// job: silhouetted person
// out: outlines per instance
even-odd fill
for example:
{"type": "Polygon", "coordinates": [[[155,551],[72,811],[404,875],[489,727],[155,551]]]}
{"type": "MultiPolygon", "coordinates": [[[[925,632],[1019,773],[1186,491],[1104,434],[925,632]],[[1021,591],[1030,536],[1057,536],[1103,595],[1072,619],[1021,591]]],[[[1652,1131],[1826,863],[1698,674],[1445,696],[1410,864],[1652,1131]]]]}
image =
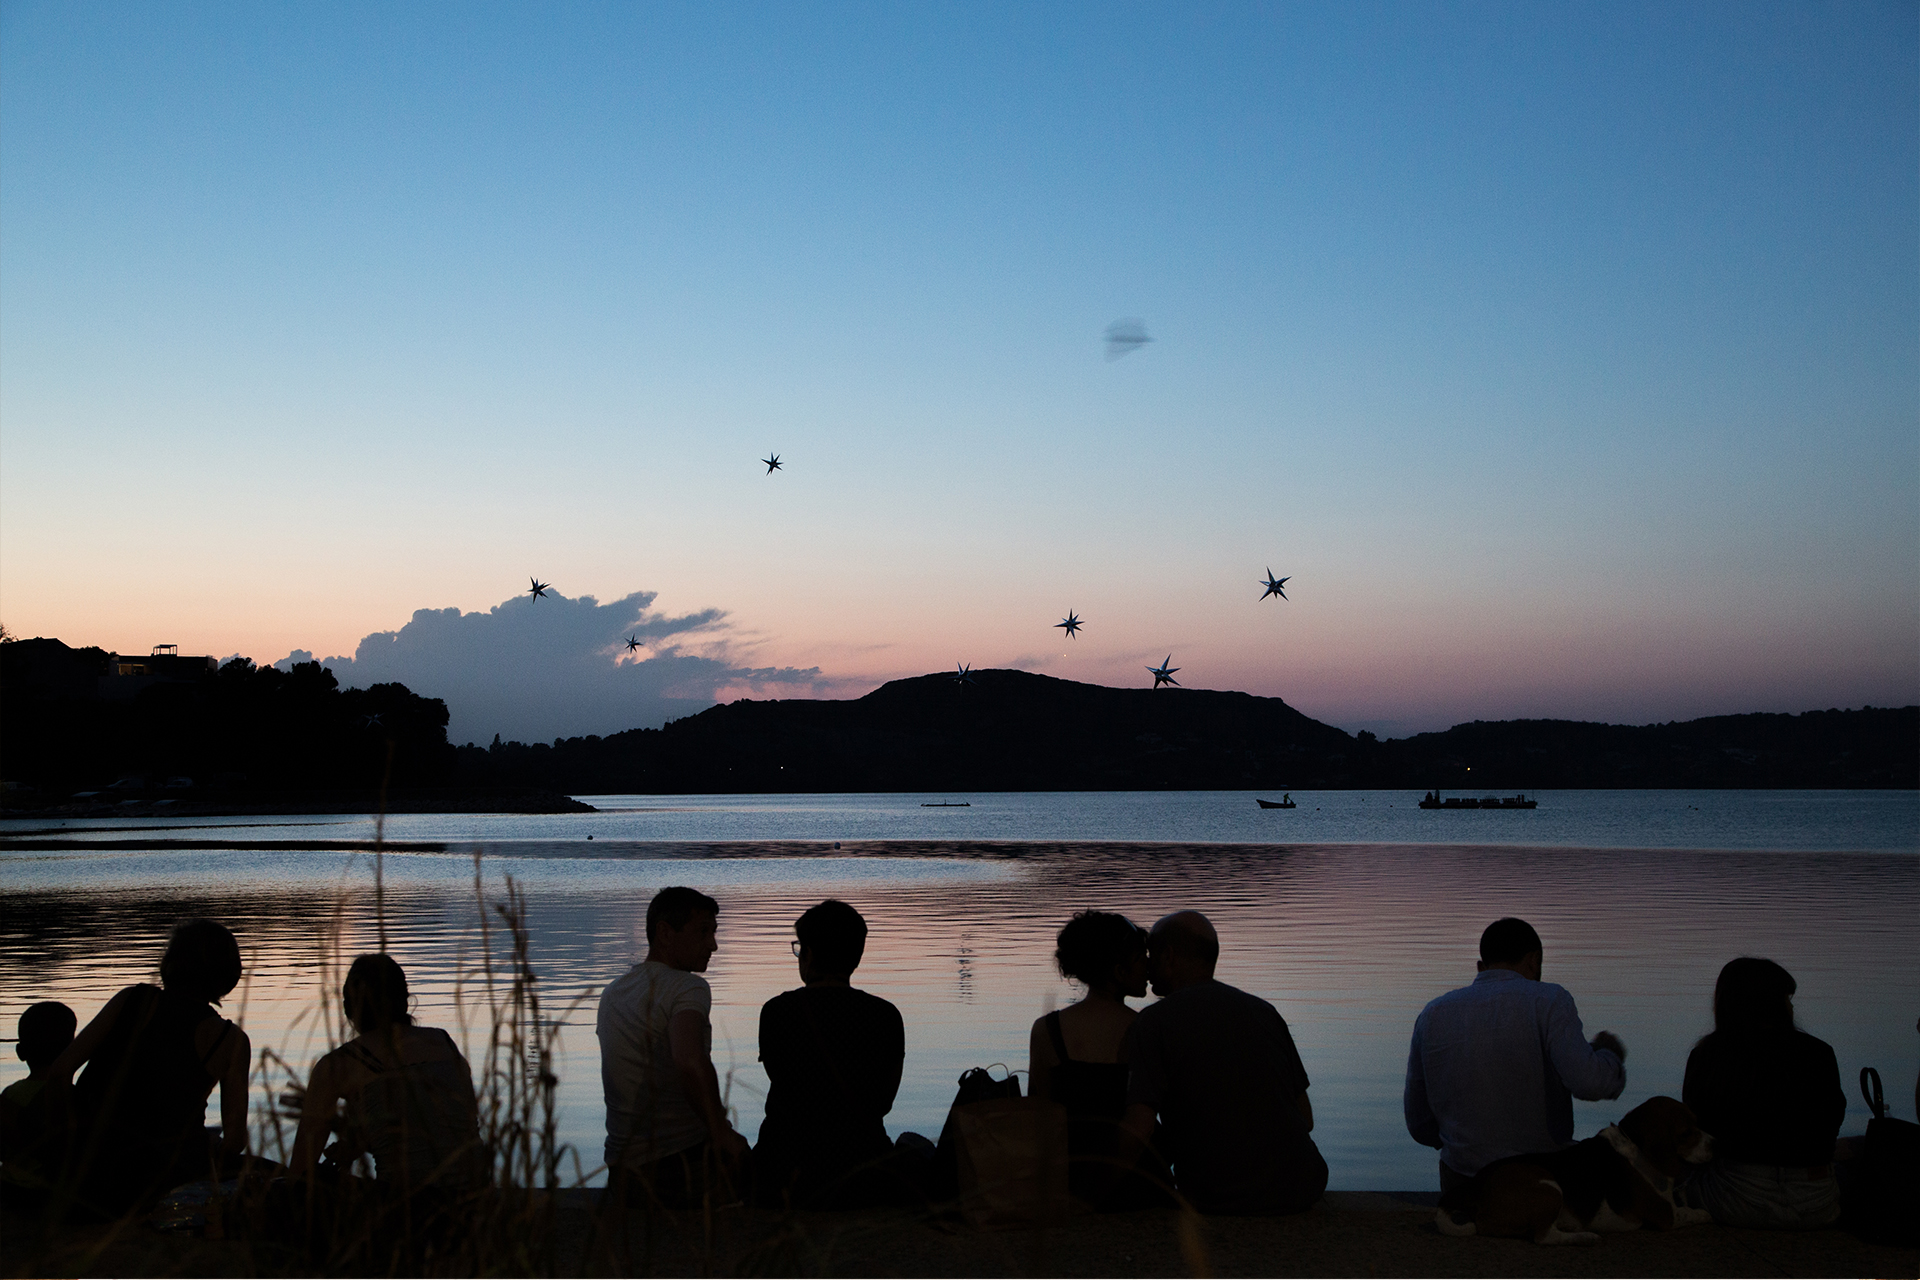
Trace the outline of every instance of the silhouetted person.
{"type": "Polygon", "coordinates": [[[32,1004],[18,1019],[16,1053],[29,1067],[30,1075],[0,1091],[0,1192],[10,1201],[29,1205],[44,1200],[57,1173],[63,1144],[61,1129],[46,1104],[44,1095],[52,1064],[75,1038],[76,1016],[68,1006],[55,1000],[32,1004]]]}
{"type": "Polygon", "coordinates": [[[355,958],[341,987],[342,1007],[358,1034],[316,1062],[306,1090],[291,1162],[292,1175],[305,1178],[314,1172],[331,1132],[339,1133],[338,1147],[326,1151],[344,1171],[363,1153],[372,1156],[376,1180],[393,1190],[409,1194],[428,1188],[451,1194],[473,1190],[488,1178],[479,1144],[477,1103],[468,1064],[446,1030],[417,1026],[409,1010],[409,990],[403,969],[386,954],[368,954],[355,958]]]}
{"type": "Polygon", "coordinates": [[[213,921],[197,918],[174,928],[160,964],[161,987],[138,984],[119,991],[48,1069],[48,1102],[70,1098],[76,1125],[60,1189],[71,1189],[82,1207],[113,1216],[140,1208],[181,1183],[214,1177],[235,1165],[246,1149],[251,1046],[247,1035],[212,1008],[239,983],[242,959],[233,933],[213,921]],[[216,1143],[203,1125],[205,1104],[216,1083],[220,1086],[221,1130],[216,1143]],[[77,1083],[70,1083],[74,1070],[86,1067],[77,1083]]]}
{"type": "Polygon", "coordinates": [[[732,1200],[750,1144],[729,1125],[711,1059],[711,989],[702,974],[717,946],[717,902],[694,889],[678,886],[660,890],[648,905],[646,925],[649,948],[645,959],[606,987],[599,1003],[596,1031],[600,1043],[607,1130],[605,1158],[609,1171],[607,1203],[618,1206],[647,1199],[672,1208],[732,1200]]]}
{"type": "Polygon", "coordinates": [[[777,995],[762,1006],[759,1027],[759,1052],[770,1082],[754,1163],[759,1194],[767,1203],[811,1207],[853,1207],[898,1198],[888,1166],[894,1149],[883,1125],[900,1084],[904,1058],[904,1026],[899,1010],[888,1001],[850,986],[850,977],[863,957],[868,929],[857,909],[831,898],[810,908],[796,920],[794,950],[803,986],[777,995]]]}
{"type": "Polygon", "coordinates": [[[1269,1002],[1214,979],[1220,943],[1211,923],[1200,913],[1185,910],[1159,920],[1149,935],[1149,973],[1154,991],[1164,998],[1138,1013],[1124,1040],[1130,1071],[1125,1131],[1139,1144],[1150,1142],[1158,1115],[1162,1152],[1170,1159],[1177,1189],[1197,1210],[1227,1214],[1280,1214],[1307,1210],[1324,1193],[1328,1169],[1310,1134],[1313,1124],[1308,1078],[1284,1019],[1269,1002]]]}
{"type": "Polygon", "coordinates": [[[1837,1220],[1841,1211],[1839,1188],[1832,1165],[1835,1141],[1847,1109],[1835,1055],[1827,1043],[1795,1027],[1792,997],[1798,985],[1784,968],[1770,960],[1743,956],[1727,963],[1719,974],[1714,995],[1715,1029],[1699,1041],[1688,1058],[1682,1098],[1714,1141],[1714,1159],[1691,1177],[1684,1192],[1688,1203],[1709,1211],[1717,1222],[1734,1226],[1790,1229],[1823,1226],[1837,1220]]]}
{"type": "Polygon", "coordinates": [[[1438,997],[1422,1009],[1413,1032],[1403,1100],[1406,1127],[1416,1142],[1439,1149],[1442,1197],[1460,1191],[1483,1166],[1508,1156],[1556,1151],[1572,1144],[1572,1097],[1590,1100],[1617,1098],[1625,1086],[1624,1045],[1606,1030],[1587,1042],[1573,998],[1562,986],[1541,982],[1543,945],[1531,925],[1512,917],[1490,924],[1480,937],[1478,975],[1473,984],[1438,997]]]}
{"type": "Polygon", "coordinates": [[[1086,909],[1074,915],[1058,934],[1055,961],[1061,976],[1082,983],[1087,992],[1080,1001],[1036,1020],[1030,1033],[1029,1095],[1062,1103],[1069,1114],[1070,1187],[1076,1196],[1101,1207],[1118,1208],[1162,1198],[1152,1182],[1119,1177],[1133,1156],[1132,1147],[1120,1141],[1119,1127],[1127,1109],[1129,1070],[1124,1050],[1125,1038],[1137,1015],[1125,999],[1147,995],[1148,933],[1121,914],[1086,909]]]}

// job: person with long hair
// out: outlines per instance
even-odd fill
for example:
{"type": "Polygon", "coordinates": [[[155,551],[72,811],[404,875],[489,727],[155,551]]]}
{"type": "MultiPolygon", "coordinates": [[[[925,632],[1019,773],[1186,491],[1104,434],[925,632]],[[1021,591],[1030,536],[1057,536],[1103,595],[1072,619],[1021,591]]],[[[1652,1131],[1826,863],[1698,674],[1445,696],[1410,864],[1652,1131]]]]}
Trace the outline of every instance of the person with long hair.
{"type": "Polygon", "coordinates": [[[1788,971],[1772,960],[1744,956],[1728,962],[1720,972],[1714,992],[1714,1030],[1699,1041],[1688,1058],[1682,1098],[1714,1140],[1715,1158],[1690,1179],[1684,1190],[1688,1203],[1710,1212],[1718,1223],[1746,1227],[1793,1229],[1829,1225],[1840,1216],[1839,1190],[1832,1165],[1835,1140],[1847,1108],[1834,1052],[1828,1044],[1796,1027],[1792,1001],[1798,985],[1788,971]]]}
{"type": "Polygon", "coordinates": [[[387,954],[363,954],[354,960],[341,987],[342,1006],[357,1035],[316,1061],[305,1092],[291,1162],[293,1177],[311,1177],[320,1162],[330,1134],[337,1132],[341,1140],[331,1152],[339,1169],[348,1169],[361,1154],[371,1155],[376,1181],[406,1195],[428,1188],[455,1194],[471,1190],[487,1179],[479,1141],[477,1104],[468,1064],[446,1030],[417,1025],[410,1011],[410,995],[404,970],[387,954]]]}
{"type": "Polygon", "coordinates": [[[54,1195],[95,1213],[116,1216],[141,1209],[178,1184],[222,1176],[234,1168],[247,1147],[247,1088],[252,1049],[246,1033],[213,1009],[238,983],[243,967],[235,935],[217,922],[198,918],[178,925],[171,934],[159,966],[161,985],[139,984],[118,991],[48,1068],[48,1102],[71,1102],[76,1134],[54,1195]],[[204,1127],[205,1102],[218,1084],[222,1125],[216,1139],[204,1127]],[[77,1084],[71,1076],[85,1065],[77,1084]]]}

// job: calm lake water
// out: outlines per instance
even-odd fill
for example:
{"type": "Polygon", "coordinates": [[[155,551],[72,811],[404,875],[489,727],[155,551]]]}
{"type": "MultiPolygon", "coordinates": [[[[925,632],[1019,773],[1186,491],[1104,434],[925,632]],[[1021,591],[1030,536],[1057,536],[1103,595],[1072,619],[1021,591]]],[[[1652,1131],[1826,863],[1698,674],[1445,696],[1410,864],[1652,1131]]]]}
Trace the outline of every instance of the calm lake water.
{"type": "MultiPolygon", "coordinates": [[[[1434,1154],[1405,1137],[1398,1104],[1411,1021],[1428,998],[1472,979],[1479,929],[1503,913],[1529,918],[1546,939],[1546,977],[1572,990],[1590,1032],[1611,1028],[1628,1043],[1628,1090],[1617,1103],[1577,1104],[1577,1131],[1587,1135],[1653,1093],[1679,1094],[1687,1049],[1708,1026],[1717,968],[1735,954],[1771,955],[1798,977],[1800,1023],[1835,1046],[1847,1087],[1864,1064],[1879,1067],[1903,1116],[1920,1062],[1920,974],[1912,939],[1920,908],[1920,795],[1912,792],[1545,792],[1534,812],[1421,812],[1412,793],[1295,793],[1296,811],[1259,811],[1250,792],[913,796],[585,797],[605,811],[578,815],[417,815],[387,821],[388,839],[446,842],[447,853],[388,855],[384,861],[387,944],[412,977],[423,1020],[459,1030],[459,979],[478,954],[474,850],[489,900],[511,875],[529,893],[535,960],[549,1005],[584,1000],[562,1027],[562,1135],[595,1167],[603,1135],[592,997],[644,950],[642,918],[650,894],[673,882],[699,886],[721,901],[721,948],[712,965],[716,1057],[744,1133],[757,1132],[766,1080],[754,1058],[758,1006],[798,982],[786,943],[798,913],[827,895],[853,902],[873,929],[857,983],[898,1003],[908,1026],[906,1076],[889,1127],[937,1134],[961,1069],[998,1062],[1024,1069],[1030,1020],[1077,995],[1050,967],[1053,933],[1076,908],[1118,909],[1144,922],[1183,906],[1209,913],[1223,935],[1222,979],[1272,1000],[1289,1021],[1312,1079],[1319,1140],[1338,1188],[1415,1189],[1434,1185],[1434,1154]],[[938,799],[970,800],[969,808],[922,809],[938,799]]],[[[58,997],[89,1018],[119,986],[151,977],[167,927],[199,913],[229,922],[248,954],[248,983],[227,1002],[255,1038],[304,1068],[327,1044],[317,1015],[322,956],[372,949],[378,939],[371,856],[332,849],[168,851],[161,840],[326,841],[371,838],[371,820],[306,817],[0,824],[0,837],[51,831],[77,838],[153,839],[150,849],[0,853],[0,1017],[8,1031],[26,1003],[58,997]]],[[[1867,1116],[1855,1095],[1845,1132],[1860,1132],[1867,1116]]],[[[9,1057],[0,1084],[25,1073],[9,1057]]]]}

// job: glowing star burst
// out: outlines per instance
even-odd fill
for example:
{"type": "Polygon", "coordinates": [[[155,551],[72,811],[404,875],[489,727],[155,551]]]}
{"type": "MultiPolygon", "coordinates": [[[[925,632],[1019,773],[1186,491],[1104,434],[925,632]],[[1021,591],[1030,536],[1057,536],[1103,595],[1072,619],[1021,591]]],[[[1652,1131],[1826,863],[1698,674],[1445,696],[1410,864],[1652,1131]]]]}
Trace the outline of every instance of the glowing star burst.
{"type": "Polygon", "coordinates": [[[958,664],[956,672],[950,677],[956,684],[975,684],[971,672],[970,664],[958,664]]]}
{"type": "Polygon", "coordinates": [[[761,460],[767,467],[767,474],[771,474],[775,470],[782,469],[782,465],[779,454],[775,453],[766,458],[761,460]]]}
{"type": "Polygon", "coordinates": [[[1268,567],[1264,582],[1265,590],[1259,599],[1263,600],[1269,596],[1277,596],[1285,601],[1287,597],[1283,589],[1285,583],[1291,579],[1287,577],[1275,578],[1268,567]]]}
{"type": "Polygon", "coordinates": [[[540,582],[535,578],[530,577],[530,597],[536,600],[545,596],[552,584],[540,582]]]}
{"type": "Polygon", "coordinates": [[[1154,683],[1153,688],[1157,689],[1163,684],[1178,686],[1178,682],[1173,677],[1173,673],[1180,669],[1170,667],[1171,657],[1170,653],[1159,667],[1149,666],[1145,668],[1154,675],[1154,683]]]}
{"type": "Polygon", "coordinates": [[[629,653],[633,652],[642,647],[642,642],[638,640],[637,636],[630,636],[625,643],[626,648],[629,653]]]}
{"type": "Polygon", "coordinates": [[[1060,623],[1053,625],[1058,628],[1064,629],[1068,638],[1075,638],[1078,630],[1085,625],[1071,609],[1066,618],[1060,623]]]}

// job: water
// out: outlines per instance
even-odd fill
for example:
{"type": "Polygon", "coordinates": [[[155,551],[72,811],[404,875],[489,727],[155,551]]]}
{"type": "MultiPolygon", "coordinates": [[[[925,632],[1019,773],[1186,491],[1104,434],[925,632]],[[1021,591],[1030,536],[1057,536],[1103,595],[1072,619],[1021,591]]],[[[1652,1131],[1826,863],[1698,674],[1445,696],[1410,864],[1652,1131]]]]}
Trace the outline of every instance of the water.
{"type": "MultiPolygon", "coordinates": [[[[827,895],[854,902],[873,930],[857,983],[898,1003],[908,1024],[908,1060],[890,1128],[936,1134],[962,1068],[999,1062],[1022,1069],[1031,1019],[1076,995],[1050,968],[1052,935],[1072,910],[1097,905],[1147,921],[1178,906],[1207,911],[1223,935],[1222,979],[1271,999],[1290,1023],[1312,1080],[1319,1140],[1339,1188],[1411,1189],[1432,1185],[1434,1154],[1405,1137],[1398,1105],[1410,1022],[1426,999],[1471,979],[1478,930],[1502,913],[1528,917],[1546,938],[1546,976],[1573,991],[1589,1030],[1614,1029],[1629,1045],[1627,1093],[1617,1102],[1577,1105],[1578,1132],[1587,1134],[1653,1093],[1678,1094],[1688,1047],[1709,1026],[1713,976],[1732,954],[1770,954],[1798,977],[1801,1024],[1834,1045],[1846,1081],[1875,1064],[1903,1111],[1920,1058],[1912,1020],[1920,1000],[1911,936],[1920,911],[1920,797],[1912,793],[1545,793],[1533,812],[1420,812],[1409,793],[1296,793],[1297,811],[1259,811],[1245,792],[961,796],[970,809],[920,809],[921,796],[589,797],[609,811],[582,815],[414,815],[388,820],[389,839],[446,842],[447,853],[387,856],[384,867],[388,946],[412,976],[423,1020],[459,1030],[456,985],[475,955],[474,845],[489,898],[511,874],[530,894],[535,959],[547,996],[588,996],[561,1028],[562,1136],[597,1164],[602,1122],[591,994],[640,955],[645,901],[664,884],[692,883],[721,900],[721,948],[712,965],[716,1057],[744,1133],[756,1133],[766,1080],[754,1059],[758,1005],[798,981],[786,943],[798,912],[827,895]]],[[[167,926],[194,913],[228,921],[248,952],[248,987],[228,1000],[256,1041],[305,1066],[327,1043],[317,1019],[320,959],[338,932],[346,955],[376,945],[371,858],[330,849],[167,851],[168,838],[332,841],[372,836],[366,820],[315,818],[0,824],[0,836],[52,829],[79,839],[151,839],[143,850],[0,851],[0,1016],[7,1028],[32,999],[63,998],[86,1019],[120,986],[150,977],[167,926]]],[[[1845,1132],[1859,1132],[1867,1118],[1856,1097],[1845,1132]]]]}

